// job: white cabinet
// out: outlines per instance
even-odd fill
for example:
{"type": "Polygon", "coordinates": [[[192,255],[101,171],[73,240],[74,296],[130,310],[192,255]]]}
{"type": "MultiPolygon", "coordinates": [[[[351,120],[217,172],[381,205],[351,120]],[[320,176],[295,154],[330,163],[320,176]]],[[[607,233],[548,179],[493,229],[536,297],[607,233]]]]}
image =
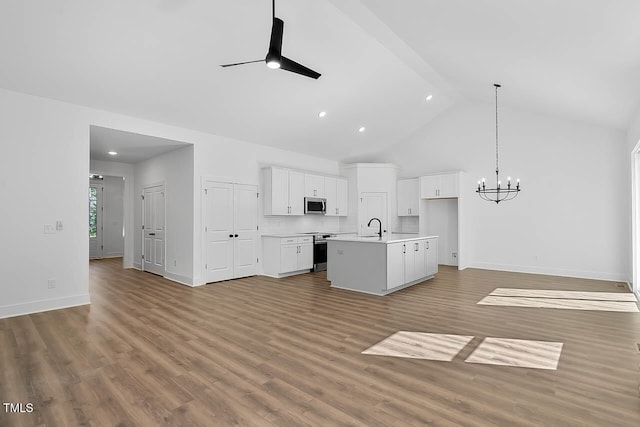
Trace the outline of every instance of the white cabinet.
{"type": "Polygon", "coordinates": [[[280,238],[282,237],[263,236],[263,271],[265,275],[275,277],[284,277],[289,275],[307,272],[313,267],[313,237],[311,236],[280,238]]]}
{"type": "Polygon", "coordinates": [[[457,198],[459,194],[459,174],[456,172],[450,173],[424,176],[420,178],[420,197],[424,199],[451,198],[457,198]]]}
{"type": "Polygon", "coordinates": [[[397,200],[398,216],[418,216],[419,214],[418,209],[420,196],[419,187],[419,178],[413,178],[411,179],[403,179],[397,181],[397,200]]]}
{"type": "Polygon", "coordinates": [[[438,270],[437,251],[437,238],[412,240],[403,242],[389,243],[387,246],[387,290],[393,289],[407,284],[419,282],[421,279],[425,279],[436,274],[438,270]]]}
{"type": "Polygon", "coordinates": [[[387,245],[387,289],[395,288],[404,284],[404,268],[405,246],[404,242],[399,242],[397,243],[391,243],[387,245]]]}
{"type": "Polygon", "coordinates": [[[305,174],[297,171],[274,167],[263,168],[264,197],[264,215],[304,215],[305,179],[305,174]]]}
{"type": "Polygon", "coordinates": [[[309,174],[305,174],[304,187],[304,197],[314,197],[325,198],[325,177],[320,175],[309,174]]]}
{"type": "Polygon", "coordinates": [[[432,239],[427,239],[425,242],[425,250],[426,254],[425,259],[425,267],[427,276],[435,275],[438,271],[438,241],[437,237],[432,239]]]}
{"type": "Polygon", "coordinates": [[[348,216],[348,184],[347,179],[339,177],[324,177],[324,182],[325,196],[327,201],[326,210],[326,216],[348,216]]]}
{"type": "Polygon", "coordinates": [[[257,223],[258,211],[256,186],[209,181],[205,181],[202,204],[204,233],[203,237],[204,279],[206,283],[243,277],[254,275],[258,273],[258,238],[257,223]]]}

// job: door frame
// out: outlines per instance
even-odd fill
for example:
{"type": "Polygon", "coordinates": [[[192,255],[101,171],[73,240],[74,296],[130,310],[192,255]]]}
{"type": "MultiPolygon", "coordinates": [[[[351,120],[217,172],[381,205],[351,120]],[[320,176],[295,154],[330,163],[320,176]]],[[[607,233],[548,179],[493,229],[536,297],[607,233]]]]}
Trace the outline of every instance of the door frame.
{"type": "MultiPolygon", "coordinates": [[[[145,205],[144,194],[146,189],[161,186],[163,187],[164,195],[164,222],[163,227],[164,231],[163,254],[163,271],[162,275],[166,276],[167,231],[167,191],[165,181],[160,181],[155,183],[147,184],[142,185],[141,200],[140,198],[141,206],[141,223],[144,227],[145,217],[145,205]]],[[[145,271],[145,258],[143,257],[145,254],[145,234],[144,229],[140,229],[141,235],[140,239],[141,243],[141,261],[140,265],[142,271],[145,271]]]]}
{"type": "Polygon", "coordinates": [[[638,278],[640,266],[640,141],[637,142],[631,153],[632,209],[632,252],[632,257],[631,261],[632,273],[630,287],[633,293],[635,293],[637,299],[640,300],[640,287],[638,283],[638,278]]]}

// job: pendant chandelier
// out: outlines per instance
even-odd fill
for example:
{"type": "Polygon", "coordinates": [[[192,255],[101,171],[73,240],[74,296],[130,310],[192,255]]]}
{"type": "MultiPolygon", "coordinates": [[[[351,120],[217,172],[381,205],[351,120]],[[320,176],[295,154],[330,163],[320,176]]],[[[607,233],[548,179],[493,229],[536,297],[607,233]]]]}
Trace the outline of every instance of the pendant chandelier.
{"type": "Polygon", "coordinates": [[[494,84],[495,89],[496,121],[496,167],[495,171],[496,175],[496,188],[487,188],[485,184],[485,178],[478,182],[477,190],[476,191],[483,200],[494,202],[497,204],[503,201],[510,200],[516,197],[520,191],[520,182],[517,178],[515,187],[512,187],[511,181],[511,177],[507,177],[507,185],[503,186],[499,176],[499,165],[498,142],[498,89],[502,86],[499,84],[494,84]]]}

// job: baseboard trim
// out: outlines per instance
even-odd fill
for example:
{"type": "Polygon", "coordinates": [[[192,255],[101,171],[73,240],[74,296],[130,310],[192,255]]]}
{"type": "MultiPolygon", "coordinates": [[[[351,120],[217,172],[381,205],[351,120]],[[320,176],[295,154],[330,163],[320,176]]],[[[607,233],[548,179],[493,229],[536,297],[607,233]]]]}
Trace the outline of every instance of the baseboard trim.
{"type": "Polygon", "coordinates": [[[169,280],[191,287],[194,287],[193,280],[189,277],[176,274],[168,272],[165,272],[164,277],[169,280]]]}
{"type": "Polygon", "coordinates": [[[6,306],[0,306],[0,319],[48,311],[61,309],[84,305],[90,304],[90,298],[89,294],[83,294],[46,300],[42,300],[6,306]]]}
{"type": "Polygon", "coordinates": [[[611,273],[563,269],[559,269],[540,267],[499,264],[476,262],[469,265],[466,267],[480,269],[513,272],[533,274],[548,275],[566,277],[608,281],[627,283],[627,279],[622,275],[611,273]]]}

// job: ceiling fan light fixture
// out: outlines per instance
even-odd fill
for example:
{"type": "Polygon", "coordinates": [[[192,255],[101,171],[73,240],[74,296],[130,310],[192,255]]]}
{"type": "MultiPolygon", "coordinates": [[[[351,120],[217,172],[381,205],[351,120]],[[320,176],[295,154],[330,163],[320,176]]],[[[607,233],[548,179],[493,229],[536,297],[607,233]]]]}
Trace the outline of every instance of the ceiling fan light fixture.
{"type": "Polygon", "coordinates": [[[267,67],[271,69],[279,69],[281,65],[280,62],[274,59],[267,61],[267,67]]]}

